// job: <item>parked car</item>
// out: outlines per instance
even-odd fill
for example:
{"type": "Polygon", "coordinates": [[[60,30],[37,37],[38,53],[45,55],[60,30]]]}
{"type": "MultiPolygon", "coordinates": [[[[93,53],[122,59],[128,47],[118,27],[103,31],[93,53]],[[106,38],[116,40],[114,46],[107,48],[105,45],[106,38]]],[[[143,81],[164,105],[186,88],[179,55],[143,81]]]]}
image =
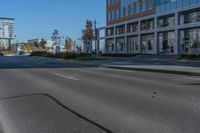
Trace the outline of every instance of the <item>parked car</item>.
{"type": "Polygon", "coordinates": [[[0,56],[4,56],[4,54],[2,53],[0,53],[0,56]]]}
{"type": "Polygon", "coordinates": [[[20,51],[19,54],[19,55],[23,55],[24,53],[24,51],[20,51]]]}

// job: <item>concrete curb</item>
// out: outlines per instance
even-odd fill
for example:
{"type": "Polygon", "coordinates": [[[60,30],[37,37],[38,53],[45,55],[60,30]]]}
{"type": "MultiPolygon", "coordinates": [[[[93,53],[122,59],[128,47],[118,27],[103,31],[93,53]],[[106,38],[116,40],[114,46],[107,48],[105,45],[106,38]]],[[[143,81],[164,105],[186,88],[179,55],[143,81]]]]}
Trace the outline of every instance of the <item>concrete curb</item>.
{"type": "Polygon", "coordinates": [[[116,69],[125,70],[137,71],[150,72],[160,73],[175,74],[185,75],[194,76],[200,76],[200,71],[199,73],[197,72],[183,71],[179,70],[175,70],[161,69],[144,68],[128,67],[118,66],[106,65],[102,65],[99,67],[108,68],[116,69]]]}

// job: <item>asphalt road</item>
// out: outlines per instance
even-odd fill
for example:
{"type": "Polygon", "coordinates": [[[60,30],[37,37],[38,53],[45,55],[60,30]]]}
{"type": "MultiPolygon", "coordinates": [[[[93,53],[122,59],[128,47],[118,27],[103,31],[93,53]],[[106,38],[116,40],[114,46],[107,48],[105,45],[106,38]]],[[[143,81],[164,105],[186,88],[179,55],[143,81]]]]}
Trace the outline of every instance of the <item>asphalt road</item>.
{"type": "Polygon", "coordinates": [[[11,133],[27,133],[27,131],[41,133],[47,132],[48,133],[81,132],[85,133],[92,132],[102,132],[131,133],[200,133],[200,77],[194,77],[179,75],[142,72],[124,71],[95,67],[91,67],[76,62],[34,57],[0,57],[0,131],[11,133]]]}

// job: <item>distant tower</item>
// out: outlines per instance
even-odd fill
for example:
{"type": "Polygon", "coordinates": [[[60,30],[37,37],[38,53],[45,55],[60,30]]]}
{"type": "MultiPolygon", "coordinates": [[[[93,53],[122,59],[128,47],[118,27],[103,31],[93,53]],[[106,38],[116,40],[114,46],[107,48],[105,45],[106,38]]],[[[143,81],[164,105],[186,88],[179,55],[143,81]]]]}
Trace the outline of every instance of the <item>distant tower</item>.
{"type": "Polygon", "coordinates": [[[11,47],[12,42],[14,38],[14,18],[0,18],[0,49],[10,49],[11,47]]]}

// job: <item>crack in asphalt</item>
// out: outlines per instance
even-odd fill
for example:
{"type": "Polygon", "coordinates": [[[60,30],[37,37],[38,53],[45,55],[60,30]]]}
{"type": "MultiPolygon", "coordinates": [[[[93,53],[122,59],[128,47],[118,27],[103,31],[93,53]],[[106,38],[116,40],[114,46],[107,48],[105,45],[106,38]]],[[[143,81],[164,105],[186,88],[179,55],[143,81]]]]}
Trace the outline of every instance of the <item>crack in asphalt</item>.
{"type": "MultiPolygon", "coordinates": [[[[35,96],[40,95],[45,96],[49,98],[58,105],[65,109],[66,110],[67,110],[80,118],[86,121],[102,130],[106,132],[107,133],[114,133],[114,132],[107,128],[103,126],[102,125],[95,122],[84,116],[72,109],[68,107],[59,101],[59,100],[52,96],[48,94],[44,93],[36,93],[32,94],[21,95],[9,97],[0,98],[0,101],[5,100],[20,98],[32,96],[35,96]]],[[[1,132],[1,122],[0,124],[0,133],[4,133],[5,132],[1,132]]]]}

